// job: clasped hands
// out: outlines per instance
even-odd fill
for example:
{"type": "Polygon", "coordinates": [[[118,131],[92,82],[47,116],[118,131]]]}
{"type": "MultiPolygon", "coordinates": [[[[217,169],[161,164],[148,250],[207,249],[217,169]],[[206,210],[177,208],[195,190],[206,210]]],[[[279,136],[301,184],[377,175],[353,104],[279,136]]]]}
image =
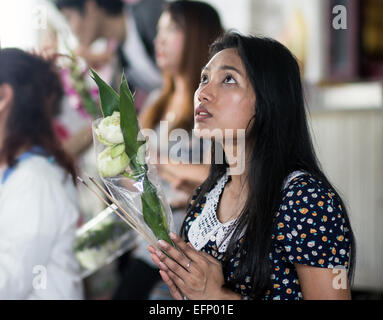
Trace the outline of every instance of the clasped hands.
{"type": "Polygon", "coordinates": [[[206,300],[204,299],[215,300],[230,298],[228,295],[228,290],[223,287],[224,283],[224,279],[221,262],[204,252],[196,250],[191,243],[184,242],[179,236],[174,233],[170,233],[170,237],[178,248],[174,248],[165,241],[159,239],[158,244],[161,251],[150,245],[148,249],[151,254],[151,258],[156,265],[160,268],[160,274],[163,280],[168,286],[173,297],[178,300],[183,300],[185,295],[189,299],[206,300]]]}

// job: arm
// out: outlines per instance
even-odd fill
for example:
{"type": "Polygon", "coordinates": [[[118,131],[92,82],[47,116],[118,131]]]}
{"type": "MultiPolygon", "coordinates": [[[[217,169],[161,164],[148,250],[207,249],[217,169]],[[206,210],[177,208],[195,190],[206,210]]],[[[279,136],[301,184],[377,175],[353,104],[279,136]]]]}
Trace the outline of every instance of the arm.
{"type": "Polygon", "coordinates": [[[304,300],[351,300],[351,295],[348,284],[346,272],[339,270],[324,268],[313,267],[296,263],[294,265],[296,269],[300,283],[304,300]],[[346,284],[344,285],[339,286],[337,282],[338,278],[340,278],[341,284],[346,284]]]}

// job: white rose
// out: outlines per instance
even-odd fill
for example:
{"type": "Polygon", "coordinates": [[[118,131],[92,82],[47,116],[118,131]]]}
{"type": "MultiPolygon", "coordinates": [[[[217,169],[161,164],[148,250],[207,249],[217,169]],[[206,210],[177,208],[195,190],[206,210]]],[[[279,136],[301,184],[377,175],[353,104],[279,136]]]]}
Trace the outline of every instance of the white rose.
{"type": "Polygon", "coordinates": [[[120,144],[124,142],[123,136],[120,125],[120,113],[116,111],[110,116],[103,118],[95,130],[95,132],[100,142],[104,144],[109,146],[117,144],[120,144]]]}
{"type": "Polygon", "coordinates": [[[101,175],[105,177],[111,177],[116,176],[124,172],[129,163],[129,158],[124,151],[125,151],[123,143],[114,147],[108,147],[102,152],[98,156],[98,169],[101,175]]]}

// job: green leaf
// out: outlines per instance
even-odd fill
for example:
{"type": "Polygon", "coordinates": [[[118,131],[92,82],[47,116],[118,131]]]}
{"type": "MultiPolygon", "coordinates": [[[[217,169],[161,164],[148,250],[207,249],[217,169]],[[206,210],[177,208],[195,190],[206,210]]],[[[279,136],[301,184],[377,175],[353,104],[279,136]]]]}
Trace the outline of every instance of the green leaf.
{"type": "Polygon", "coordinates": [[[131,159],[136,158],[139,148],[145,141],[138,141],[139,127],[136,111],[134,103],[134,99],[127,82],[124,74],[120,86],[120,99],[119,103],[120,119],[120,124],[124,139],[125,145],[125,151],[131,159]]]}
{"type": "Polygon", "coordinates": [[[157,238],[167,241],[169,244],[174,245],[169,237],[168,233],[169,233],[165,212],[159,199],[155,188],[148,179],[145,175],[144,182],[144,192],[141,196],[142,205],[143,211],[143,217],[145,222],[151,229],[157,238]]]}
{"type": "Polygon", "coordinates": [[[90,229],[80,236],[76,236],[74,250],[77,252],[90,248],[96,248],[103,245],[107,244],[108,242],[115,241],[121,236],[125,234],[131,229],[128,225],[120,220],[113,220],[102,223],[101,226],[97,225],[90,229]]]}
{"type": "Polygon", "coordinates": [[[120,98],[119,96],[114,89],[101,79],[96,72],[92,69],[90,69],[90,70],[92,74],[92,78],[96,83],[98,87],[99,91],[99,95],[101,103],[101,107],[103,115],[103,117],[106,117],[112,115],[114,111],[119,111],[119,102],[120,98]]]}

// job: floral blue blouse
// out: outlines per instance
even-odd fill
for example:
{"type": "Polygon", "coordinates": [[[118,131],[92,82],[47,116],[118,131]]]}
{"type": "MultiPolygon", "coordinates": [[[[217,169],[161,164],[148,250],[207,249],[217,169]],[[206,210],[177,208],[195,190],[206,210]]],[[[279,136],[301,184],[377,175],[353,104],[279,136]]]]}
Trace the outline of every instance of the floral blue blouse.
{"type": "MultiPolygon", "coordinates": [[[[272,248],[269,256],[272,268],[271,281],[272,285],[263,297],[264,300],[299,300],[303,298],[297,273],[294,264],[303,264],[315,267],[326,268],[342,267],[348,268],[350,250],[349,231],[344,218],[343,211],[338,198],[331,189],[326,188],[321,181],[316,180],[309,174],[303,174],[291,180],[283,190],[283,194],[279,208],[275,216],[272,238],[272,248]]],[[[188,233],[192,224],[203,211],[206,200],[206,194],[201,199],[194,211],[189,212],[200,191],[198,187],[192,198],[184,224],[186,241],[189,241],[188,233]]],[[[228,264],[228,267],[223,269],[226,281],[234,280],[234,272],[239,264],[239,257],[246,253],[238,250],[242,237],[228,264]]],[[[250,299],[249,295],[252,284],[252,275],[248,275],[243,283],[236,283],[234,291],[242,295],[244,299],[250,299]]],[[[224,255],[217,250],[217,244],[212,237],[201,250],[222,261],[224,255]]]]}

